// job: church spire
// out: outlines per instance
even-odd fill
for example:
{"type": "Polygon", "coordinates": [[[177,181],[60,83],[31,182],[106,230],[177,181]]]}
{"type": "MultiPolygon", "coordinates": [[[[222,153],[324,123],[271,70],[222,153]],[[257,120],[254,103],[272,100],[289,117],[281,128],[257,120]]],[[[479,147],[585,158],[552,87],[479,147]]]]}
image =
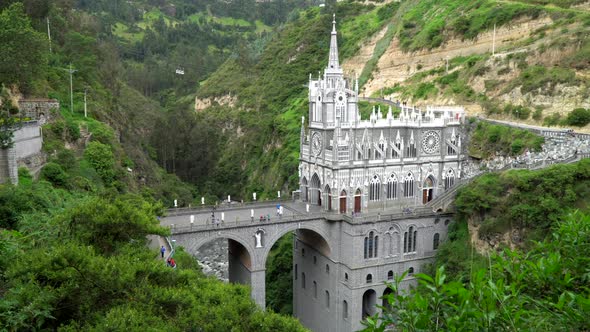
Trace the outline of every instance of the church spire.
{"type": "Polygon", "coordinates": [[[330,48],[329,57],[328,69],[338,69],[340,68],[339,64],[338,53],[337,36],[336,25],[335,14],[333,14],[333,28],[331,34],[330,48]]]}

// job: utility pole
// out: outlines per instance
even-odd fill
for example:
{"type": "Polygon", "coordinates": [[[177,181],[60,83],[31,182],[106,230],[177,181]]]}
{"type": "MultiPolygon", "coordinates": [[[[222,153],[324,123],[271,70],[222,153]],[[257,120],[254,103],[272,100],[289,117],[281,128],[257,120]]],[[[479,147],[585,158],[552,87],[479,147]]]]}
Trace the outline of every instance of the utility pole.
{"type": "Polygon", "coordinates": [[[52,46],[51,39],[50,28],[50,24],[49,17],[46,18],[47,24],[47,31],[49,43],[49,50],[51,54],[52,52],[52,46]]]}
{"type": "Polygon", "coordinates": [[[84,116],[86,119],[87,115],[87,90],[85,87],[84,94],[84,116]]]}
{"type": "Polygon", "coordinates": [[[67,69],[61,68],[64,70],[68,71],[70,75],[70,102],[71,110],[72,114],[74,112],[73,105],[73,80],[72,76],[74,72],[78,71],[79,70],[72,69],[72,66],[70,62],[69,69],[67,69]]]}
{"type": "Polygon", "coordinates": [[[495,48],[496,32],[496,23],[494,24],[493,37],[492,54],[493,57],[495,54],[495,48]]]}

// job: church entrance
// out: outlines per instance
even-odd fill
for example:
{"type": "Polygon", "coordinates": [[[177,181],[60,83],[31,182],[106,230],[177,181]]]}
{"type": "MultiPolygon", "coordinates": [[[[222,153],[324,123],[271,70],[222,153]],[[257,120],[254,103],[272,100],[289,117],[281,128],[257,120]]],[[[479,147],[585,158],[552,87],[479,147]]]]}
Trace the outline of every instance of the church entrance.
{"type": "Polygon", "coordinates": [[[361,190],[359,189],[357,189],[354,199],[354,212],[357,213],[361,212],[361,190]]]}
{"type": "Polygon", "coordinates": [[[422,188],[423,194],[423,204],[425,204],[432,200],[433,198],[434,180],[432,176],[428,176],[430,177],[427,177],[423,184],[423,190],[422,188]]]}
{"type": "Polygon", "coordinates": [[[320,186],[321,186],[320,180],[318,175],[314,174],[311,179],[310,186],[310,203],[315,204],[319,206],[321,206],[322,201],[321,194],[320,186]]]}
{"type": "Polygon", "coordinates": [[[340,207],[339,209],[340,213],[345,214],[346,214],[347,194],[345,190],[342,190],[340,194],[339,200],[340,202],[340,207]]]}

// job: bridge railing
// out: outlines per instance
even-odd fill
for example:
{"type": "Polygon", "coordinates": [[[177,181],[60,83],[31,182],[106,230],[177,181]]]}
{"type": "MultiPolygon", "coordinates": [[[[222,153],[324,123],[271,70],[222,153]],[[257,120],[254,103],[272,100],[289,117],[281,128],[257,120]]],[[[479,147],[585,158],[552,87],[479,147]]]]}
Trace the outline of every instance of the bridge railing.
{"type": "Polygon", "coordinates": [[[188,215],[192,213],[201,213],[204,211],[229,211],[238,209],[242,209],[246,207],[266,207],[275,206],[278,204],[289,202],[292,200],[287,197],[279,199],[264,201],[236,202],[228,203],[224,203],[217,205],[202,205],[193,207],[189,207],[173,208],[167,209],[166,216],[188,215]]]}
{"type": "Polygon", "coordinates": [[[335,212],[329,212],[325,211],[308,213],[304,212],[300,212],[285,216],[273,216],[269,219],[260,220],[259,218],[245,218],[243,217],[232,220],[224,220],[216,219],[214,223],[208,220],[206,224],[194,225],[180,224],[173,224],[169,226],[172,234],[176,234],[196,232],[207,230],[218,230],[231,228],[257,225],[261,226],[280,223],[297,221],[298,222],[312,220],[323,219],[331,221],[342,221],[350,223],[366,223],[382,221],[431,216],[435,215],[431,208],[423,207],[411,208],[407,207],[393,212],[382,212],[357,213],[353,216],[350,214],[342,214],[335,212]]]}

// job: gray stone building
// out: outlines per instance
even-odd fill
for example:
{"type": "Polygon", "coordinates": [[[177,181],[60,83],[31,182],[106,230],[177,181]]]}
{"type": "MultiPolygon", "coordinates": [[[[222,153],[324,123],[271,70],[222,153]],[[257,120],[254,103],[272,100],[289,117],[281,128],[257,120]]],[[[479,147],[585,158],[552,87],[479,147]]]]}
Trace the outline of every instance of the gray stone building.
{"type": "Polygon", "coordinates": [[[332,29],[328,64],[321,78],[309,80],[309,120],[307,130],[302,119],[300,162],[300,199],[308,204],[321,206],[324,211],[355,216],[352,223],[341,223],[338,232],[331,233],[327,238],[312,236],[301,230],[295,232],[293,277],[294,315],[307,327],[314,331],[355,331],[362,328],[361,320],[377,312],[377,305],[385,305],[381,298],[391,291],[385,283],[404,273],[408,273],[401,286],[406,288],[414,282],[414,274],[420,271],[425,263],[432,262],[439,243],[445,239],[451,215],[421,217],[393,218],[388,221],[372,218],[364,219],[364,215],[387,214],[396,209],[407,208],[411,211],[422,206],[452,186],[461,176],[461,162],[464,158],[462,147],[462,123],[466,114],[461,107],[428,107],[423,110],[397,103],[397,110],[389,108],[384,115],[380,109],[374,109],[369,119],[361,120],[358,107],[358,81],[349,88],[338,59],[337,36],[334,20],[332,29]]]}
{"type": "Polygon", "coordinates": [[[18,184],[18,167],[21,166],[31,169],[40,166],[45,160],[45,156],[41,151],[43,142],[42,131],[38,121],[28,121],[20,124],[18,129],[14,131],[13,140],[14,144],[12,148],[0,149],[0,183],[7,183],[18,184]]]}

